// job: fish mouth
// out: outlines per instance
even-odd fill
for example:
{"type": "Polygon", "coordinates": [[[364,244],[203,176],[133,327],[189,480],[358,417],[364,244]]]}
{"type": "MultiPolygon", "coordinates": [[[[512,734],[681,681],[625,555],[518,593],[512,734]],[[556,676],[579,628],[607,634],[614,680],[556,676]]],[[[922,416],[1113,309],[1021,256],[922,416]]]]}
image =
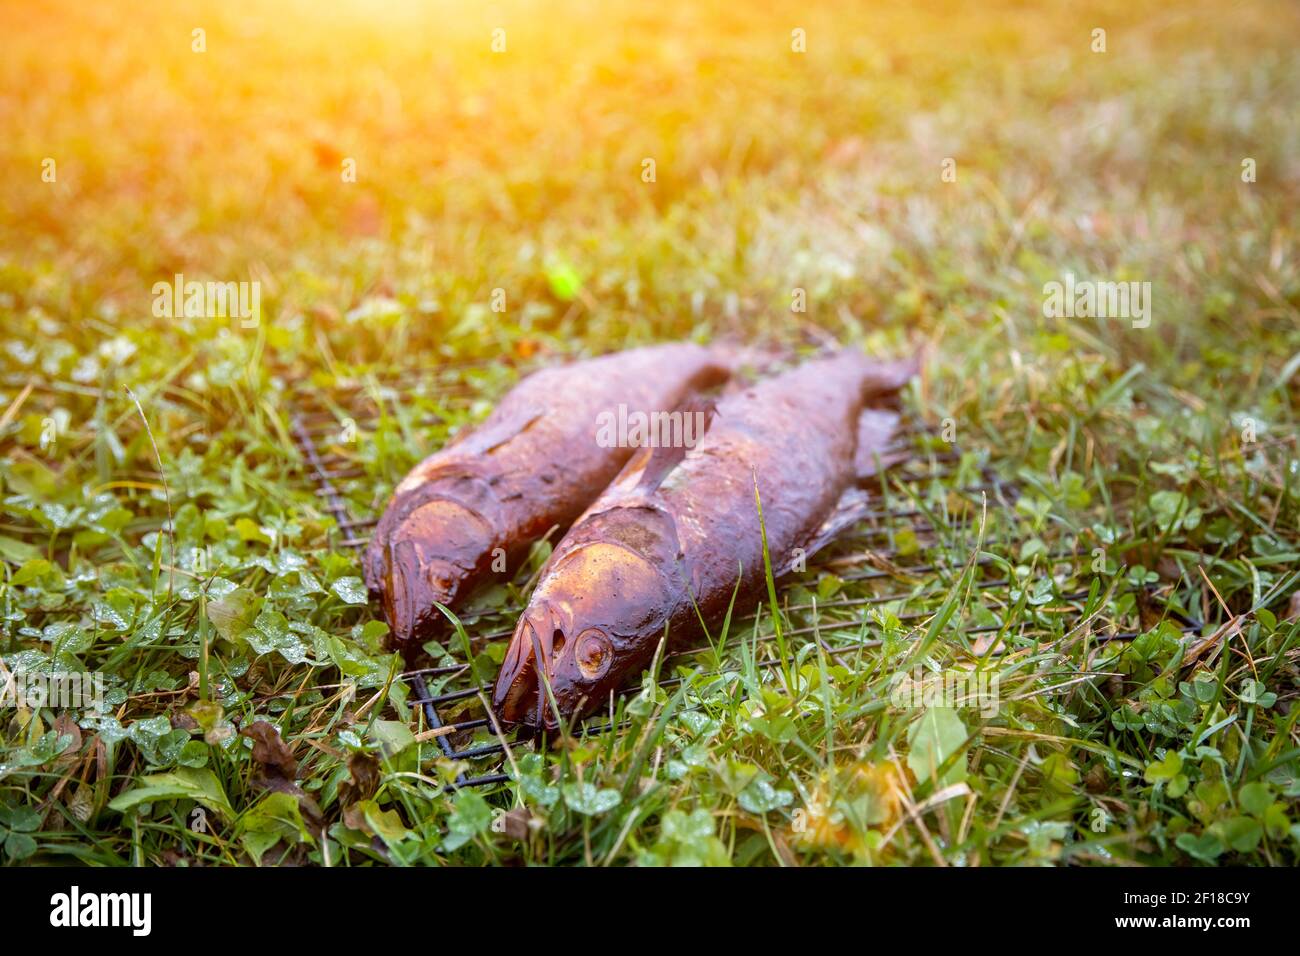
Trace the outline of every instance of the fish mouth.
{"type": "Polygon", "coordinates": [[[393,641],[399,645],[409,646],[430,639],[438,629],[439,621],[446,621],[435,605],[447,605],[455,594],[455,567],[448,562],[426,558],[419,554],[420,547],[411,541],[401,541],[390,550],[387,573],[387,585],[382,594],[383,610],[391,628],[393,641]]]}
{"type": "MultiPolygon", "coordinates": [[[[494,692],[493,707],[502,721],[511,725],[530,723],[535,725],[545,717],[541,707],[544,696],[535,655],[540,648],[517,651],[513,644],[510,653],[518,659],[512,662],[509,658],[505,661],[494,692]]],[[[535,632],[528,628],[525,635],[530,643],[537,640],[535,632]]]]}
{"type": "Polygon", "coordinates": [[[567,614],[561,609],[543,605],[529,613],[520,620],[502,665],[493,696],[493,708],[504,723],[548,730],[555,730],[560,724],[551,698],[558,697],[557,690],[551,682],[556,660],[565,647],[567,629],[567,614]]]}
{"type": "Polygon", "coordinates": [[[491,527],[479,514],[456,502],[439,498],[414,510],[396,530],[383,550],[383,575],[381,595],[385,615],[392,630],[392,641],[400,647],[417,645],[437,635],[447,623],[437,604],[448,606],[459,597],[478,570],[492,543],[491,527]]]}

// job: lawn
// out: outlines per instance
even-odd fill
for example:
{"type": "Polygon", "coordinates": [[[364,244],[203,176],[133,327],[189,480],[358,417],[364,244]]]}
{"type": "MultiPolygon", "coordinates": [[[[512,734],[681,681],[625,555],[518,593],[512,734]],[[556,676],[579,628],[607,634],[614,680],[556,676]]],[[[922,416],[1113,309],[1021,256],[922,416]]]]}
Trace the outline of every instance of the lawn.
{"type": "Polygon", "coordinates": [[[808,4],[533,2],[78,2],[0,6],[0,318],[0,656],[9,674],[85,673],[102,685],[92,705],[0,707],[0,857],[7,862],[115,865],[653,864],[808,865],[1296,865],[1300,858],[1300,463],[1295,430],[1300,384],[1300,58],[1300,8],[1272,3],[808,4]],[[408,468],[490,407],[529,366],[682,337],[731,340],[808,352],[834,341],[881,353],[923,352],[925,374],[902,395],[909,459],[882,484],[879,512],[698,648],[673,651],[607,715],[540,750],[510,738],[503,754],[476,686],[495,677],[507,631],[550,542],[516,576],[481,594],[420,675],[406,675],[361,584],[357,545],[408,468]],[[259,308],[231,316],[162,301],[175,282],[250,283],[259,308]],[[1137,283],[1121,316],[1052,308],[1052,283],[1137,283]],[[995,701],[910,699],[900,688],[992,687],[995,701]]]}

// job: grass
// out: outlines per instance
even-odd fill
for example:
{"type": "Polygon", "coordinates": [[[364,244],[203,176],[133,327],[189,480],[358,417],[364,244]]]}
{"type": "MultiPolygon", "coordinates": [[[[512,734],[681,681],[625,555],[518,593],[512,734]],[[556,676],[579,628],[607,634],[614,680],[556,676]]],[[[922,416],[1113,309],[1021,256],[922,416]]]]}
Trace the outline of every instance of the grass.
{"type": "MultiPolygon", "coordinates": [[[[0,460],[1,655],[9,669],[91,671],[106,679],[103,711],[0,710],[0,856],[11,862],[118,864],[376,863],[1043,864],[1296,864],[1300,848],[1296,421],[1300,289],[1295,248],[1300,187],[1296,11],[1265,3],[984,5],[768,5],[755,14],[708,2],[655,11],[619,3],[461,5],[339,4],[328,16],[290,1],[245,8],[155,3],[3,10],[0,258],[0,460]],[[778,590],[777,607],[741,607],[700,654],[661,658],[658,677],[622,704],[620,731],[570,739],[544,754],[512,747],[506,785],[447,793],[445,784],[490,765],[442,758],[358,587],[358,560],[308,479],[289,413],[309,400],[326,413],[321,442],[361,474],[342,485],[352,515],[372,515],[408,467],[501,395],[527,361],[645,341],[718,336],[810,346],[829,337],[879,351],[925,347],[928,370],[904,404],[942,437],[915,439],[917,475],[955,439],[965,453],[950,480],[890,481],[889,502],[921,511],[936,533],[885,530],[846,541],[778,590]],[[1065,277],[1151,282],[1153,321],[1045,318],[1043,286],[1065,277]],[[261,320],[155,317],[151,289],[174,276],[261,283],[261,320]],[[912,670],[997,677],[999,710],[899,706],[890,693],[912,670]],[[957,493],[986,465],[1021,492],[1006,502],[957,493]],[[806,30],[807,53],[791,52],[793,29],[806,30]]],[[[530,569],[486,594],[440,663],[469,653],[488,676],[530,569]]],[[[442,717],[479,717],[473,695],[442,717]]],[[[483,727],[456,738],[460,749],[491,738],[483,727]]]]}

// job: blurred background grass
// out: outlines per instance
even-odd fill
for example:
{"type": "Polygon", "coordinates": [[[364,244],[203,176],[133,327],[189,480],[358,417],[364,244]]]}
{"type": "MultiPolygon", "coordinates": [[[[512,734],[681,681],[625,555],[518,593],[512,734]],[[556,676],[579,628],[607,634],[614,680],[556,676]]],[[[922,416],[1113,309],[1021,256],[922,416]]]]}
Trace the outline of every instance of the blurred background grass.
{"type": "Polygon", "coordinates": [[[123,334],[187,342],[195,330],[150,318],[149,287],[179,271],[193,278],[261,278],[271,330],[266,360],[292,362],[319,333],[351,361],[406,361],[410,348],[479,349],[520,324],[561,338],[679,334],[698,323],[781,334],[791,327],[790,288],[809,290],[809,320],[839,333],[844,325],[934,324],[935,313],[960,309],[971,324],[991,320],[988,306],[1037,313],[1043,274],[1122,272],[1161,283],[1157,337],[1222,314],[1225,291],[1212,280],[1244,252],[1257,264],[1292,236],[1274,227],[1294,210],[1298,157],[1294,47],[1300,15],[1292,5],[1140,4],[766,4],[752,10],[728,4],[495,3],[346,2],[329,6],[286,2],[4,5],[0,166],[8,290],[53,313],[98,315],[123,334]],[[577,272],[585,293],[572,303],[554,296],[553,273],[577,272]],[[351,324],[339,320],[371,295],[399,304],[351,324]],[[507,291],[507,317],[481,314],[494,287],[507,291]],[[1257,159],[1259,182],[1240,184],[1242,157],[1257,159]],[[940,161],[957,159],[958,183],[940,182],[940,161]],[[1107,52],[1091,52],[1091,30],[1107,29],[1107,52]],[[793,29],[806,30],[807,53],[791,52],[793,29]],[[57,183],[40,179],[44,158],[57,161],[57,183]],[[641,181],[643,159],[656,161],[656,183],[641,181]],[[355,159],[357,183],[342,182],[342,163],[355,159]],[[205,30],[206,53],[193,52],[192,30],[205,30]],[[505,52],[491,51],[496,28],[505,30],[505,52]]]}

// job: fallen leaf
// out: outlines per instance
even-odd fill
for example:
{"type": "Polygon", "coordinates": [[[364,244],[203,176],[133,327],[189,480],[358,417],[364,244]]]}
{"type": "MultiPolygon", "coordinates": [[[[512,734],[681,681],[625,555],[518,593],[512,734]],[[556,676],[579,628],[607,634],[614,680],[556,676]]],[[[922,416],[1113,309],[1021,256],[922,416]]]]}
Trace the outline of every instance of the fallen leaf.
{"type": "Polygon", "coordinates": [[[498,829],[514,840],[522,841],[528,838],[530,831],[530,822],[535,818],[527,807],[519,806],[511,809],[500,816],[499,823],[494,820],[493,829],[498,829]]]}
{"type": "Polygon", "coordinates": [[[380,770],[378,762],[370,755],[363,753],[354,753],[348,760],[350,779],[341,783],[338,790],[339,804],[346,808],[360,801],[369,799],[377,792],[380,780],[380,770]]]}
{"type": "Polygon", "coordinates": [[[259,720],[241,730],[240,734],[253,740],[253,759],[262,766],[264,774],[270,781],[278,778],[292,782],[297,776],[297,763],[275,726],[265,721],[259,720]]]}

